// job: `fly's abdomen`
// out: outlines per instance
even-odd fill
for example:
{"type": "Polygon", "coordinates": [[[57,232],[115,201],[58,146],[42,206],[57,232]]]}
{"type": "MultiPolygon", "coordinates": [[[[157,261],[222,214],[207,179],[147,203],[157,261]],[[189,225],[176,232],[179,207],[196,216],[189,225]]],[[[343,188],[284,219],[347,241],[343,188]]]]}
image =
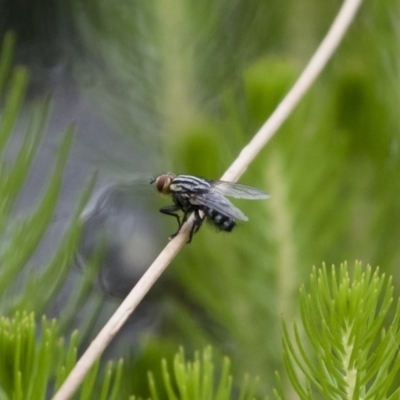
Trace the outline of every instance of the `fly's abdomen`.
{"type": "Polygon", "coordinates": [[[220,229],[228,232],[232,231],[236,224],[235,220],[233,218],[229,217],[226,216],[210,208],[206,207],[202,206],[204,207],[201,207],[202,211],[205,213],[207,218],[214,223],[215,226],[220,229]]]}

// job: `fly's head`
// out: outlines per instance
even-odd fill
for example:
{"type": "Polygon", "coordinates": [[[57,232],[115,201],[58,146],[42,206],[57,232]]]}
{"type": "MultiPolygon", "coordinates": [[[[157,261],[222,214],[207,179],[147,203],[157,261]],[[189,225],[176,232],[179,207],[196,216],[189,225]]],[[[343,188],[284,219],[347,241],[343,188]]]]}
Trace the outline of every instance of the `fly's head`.
{"type": "Polygon", "coordinates": [[[163,194],[170,194],[171,192],[170,187],[173,180],[176,176],[177,175],[171,172],[167,172],[167,173],[162,174],[154,178],[150,183],[155,183],[155,184],[157,191],[163,194]]]}

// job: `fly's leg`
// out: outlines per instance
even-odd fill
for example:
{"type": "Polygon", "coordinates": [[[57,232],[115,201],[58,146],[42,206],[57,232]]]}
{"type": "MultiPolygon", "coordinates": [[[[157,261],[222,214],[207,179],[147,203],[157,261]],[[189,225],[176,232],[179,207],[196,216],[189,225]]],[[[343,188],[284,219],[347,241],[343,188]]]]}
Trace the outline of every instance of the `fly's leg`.
{"type": "MultiPolygon", "coordinates": [[[[184,211],[184,214],[182,218],[182,221],[179,220],[179,225],[178,230],[173,234],[169,237],[169,241],[170,240],[177,236],[180,231],[181,228],[188,218],[188,217],[190,213],[188,211],[184,211]]],[[[180,208],[178,209],[182,209],[178,206],[175,206],[180,208]]],[[[177,215],[175,214],[169,214],[172,215],[177,215]]],[[[172,207],[176,207],[174,206],[169,206],[172,207]]],[[[179,219],[179,216],[177,216],[178,218],[179,219]]]]}
{"type": "Polygon", "coordinates": [[[203,218],[201,218],[201,217],[198,210],[195,210],[194,213],[194,221],[190,231],[189,238],[187,242],[188,243],[190,243],[194,234],[199,230],[203,222],[203,218]]]}
{"type": "MultiPolygon", "coordinates": [[[[169,239],[170,240],[177,236],[180,230],[183,225],[187,220],[192,210],[190,211],[184,211],[184,214],[181,220],[180,216],[175,211],[181,211],[182,207],[178,205],[172,205],[170,206],[164,207],[159,210],[161,213],[172,216],[176,218],[178,223],[178,227],[177,231],[170,236],[169,239]]],[[[197,232],[201,226],[203,221],[197,209],[194,212],[194,217],[195,219],[191,228],[189,236],[187,243],[191,242],[193,234],[197,232]]]]}
{"type": "Polygon", "coordinates": [[[182,219],[181,228],[183,224],[187,221],[188,217],[190,214],[190,212],[188,211],[184,211],[184,214],[182,219]]]}
{"type": "Polygon", "coordinates": [[[186,215],[184,217],[183,223],[182,221],[181,223],[180,216],[175,212],[181,210],[181,207],[177,205],[170,205],[172,206],[167,206],[160,209],[159,211],[164,214],[175,217],[177,219],[178,225],[178,229],[174,234],[170,236],[170,240],[171,239],[176,236],[179,232],[181,227],[184,222],[186,215]]]}
{"type": "Polygon", "coordinates": [[[194,213],[195,221],[193,225],[194,226],[194,230],[193,233],[197,233],[197,232],[200,228],[202,225],[204,218],[201,217],[198,210],[197,209],[194,213]]]}

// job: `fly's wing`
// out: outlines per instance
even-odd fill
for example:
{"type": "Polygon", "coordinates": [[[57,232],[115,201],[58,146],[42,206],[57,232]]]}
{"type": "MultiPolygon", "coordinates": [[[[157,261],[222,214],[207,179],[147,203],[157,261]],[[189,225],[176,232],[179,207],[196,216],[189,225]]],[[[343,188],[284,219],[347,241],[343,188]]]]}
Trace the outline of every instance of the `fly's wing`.
{"type": "Polygon", "coordinates": [[[240,198],[253,200],[260,199],[266,199],[270,197],[268,193],[250,186],[243,185],[232,182],[214,180],[212,181],[207,181],[210,183],[211,187],[210,191],[213,192],[218,193],[224,196],[228,196],[236,198],[240,198]]]}
{"type": "Polygon", "coordinates": [[[194,195],[190,196],[190,202],[194,205],[199,205],[207,207],[216,211],[223,215],[231,218],[246,221],[249,219],[242,213],[242,211],[235,207],[230,201],[225,198],[220,194],[215,192],[209,192],[201,195],[194,195]]]}

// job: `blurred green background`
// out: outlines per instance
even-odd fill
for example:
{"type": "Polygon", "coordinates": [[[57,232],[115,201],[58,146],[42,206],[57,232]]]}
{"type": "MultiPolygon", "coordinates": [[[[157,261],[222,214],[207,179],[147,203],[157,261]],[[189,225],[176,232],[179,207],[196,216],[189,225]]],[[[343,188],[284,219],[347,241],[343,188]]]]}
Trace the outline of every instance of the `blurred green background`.
{"type": "MultiPolygon", "coordinates": [[[[338,1],[216,0],[79,1],[34,1],[25,4],[0,1],[0,34],[13,31],[16,39],[13,57],[9,45],[3,45],[3,67],[0,82],[3,111],[0,142],[7,142],[6,131],[11,135],[1,163],[2,212],[0,224],[2,236],[0,290],[3,315],[12,315],[17,310],[35,311],[39,321],[43,311],[61,319],[60,333],[67,335],[75,326],[83,332],[82,348],[120,302],[90,283],[96,279],[72,266],[80,229],[78,217],[89,194],[88,179],[97,170],[99,184],[123,178],[129,181],[169,170],[218,179],[291,87],[327,31],[342,2],[338,1]],[[64,233],[73,211],[61,209],[62,219],[54,211],[71,184],[82,196],[81,205],[77,205],[78,195],[66,202],[75,210],[75,218],[60,247],[48,246],[39,261],[31,262],[43,237],[55,219],[64,233]],[[30,169],[44,147],[53,158],[59,153],[53,181],[43,179],[49,190],[33,200],[28,189],[30,169]],[[26,84],[23,71],[12,81],[12,65],[25,66],[29,76],[25,101],[17,99],[26,84]],[[59,291],[72,269],[76,274],[68,295],[60,298],[59,291]],[[75,137],[59,135],[74,123],[75,137]],[[12,150],[26,143],[25,156],[12,150]],[[28,204],[16,213],[18,201],[28,204]],[[20,123],[28,128],[22,135],[20,123]],[[15,90],[13,106],[8,104],[15,90]],[[38,138],[46,130],[40,146],[38,138]],[[64,163],[67,172],[62,183],[64,163]]],[[[189,245],[183,249],[148,296],[150,306],[140,311],[138,326],[130,323],[105,358],[125,357],[120,398],[130,395],[148,396],[147,370],[159,371],[160,357],[171,357],[181,344],[188,355],[210,343],[217,358],[227,354],[232,360],[232,374],[240,380],[244,373],[260,377],[259,396],[271,395],[275,370],[282,372],[281,321],[298,317],[298,287],[307,280],[313,265],[360,261],[377,267],[394,278],[395,294],[400,293],[400,200],[400,112],[399,1],[393,0],[366,0],[334,58],[296,110],[239,181],[271,193],[270,201],[235,202],[250,219],[230,234],[216,232],[211,226],[204,226],[189,245]],[[143,321],[154,319],[149,328],[143,321]]],[[[141,207],[131,210],[145,216],[136,229],[153,224],[156,228],[145,239],[154,242],[147,266],[174,232],[176,220],[157,213],[159,207],[170,204],[145,186],[141,207]]],[[[54,161],[36,171],[41,177],[54,161]]]]}

